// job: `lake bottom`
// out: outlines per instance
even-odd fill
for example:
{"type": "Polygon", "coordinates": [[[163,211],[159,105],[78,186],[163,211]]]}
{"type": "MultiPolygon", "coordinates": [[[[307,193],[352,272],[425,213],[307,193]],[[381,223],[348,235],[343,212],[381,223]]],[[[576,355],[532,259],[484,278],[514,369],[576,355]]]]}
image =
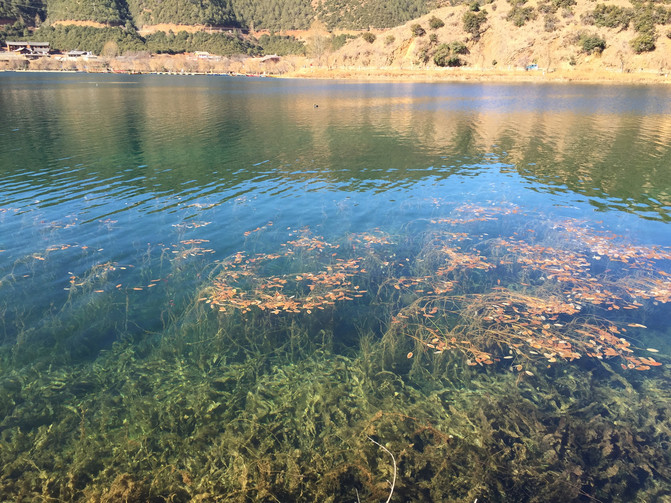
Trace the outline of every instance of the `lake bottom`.
{"type": "MultiPolygon", "coordinates": [[[[3,381],[0,498],[18,501],[386,501],[426,501],[665,501],[671,497],[669,359],[654,346],[667,337],[669,249],[629,241],[592,222],[537,214],[511,204],[467,204],[429,218],[402,222],[397,228],[324,236],[309,228],[285,229],[271,223],[246,233],[245,248],[219,261],[191,223],[190,235],[139,253],[133,264],[95,263],[84,273],[72,275],[58,305],[27,313],[5,299],[5,336],[15,329],[16,341],[2,348],[3,381]]],[[[88,253],[61,245],[23,263],[37,277],[69,253],[88,253]]],[[[18,296],[23,274],[5,278],[18,296]]]]}

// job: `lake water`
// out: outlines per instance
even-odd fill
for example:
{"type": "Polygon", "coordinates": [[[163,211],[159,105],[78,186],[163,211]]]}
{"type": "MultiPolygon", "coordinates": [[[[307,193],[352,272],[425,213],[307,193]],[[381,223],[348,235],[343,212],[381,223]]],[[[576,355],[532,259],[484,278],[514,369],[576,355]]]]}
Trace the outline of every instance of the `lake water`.
{"type": "Polygon", "coordinates": [[[292,501],[669,502],[671,495],[671,90],[665,87],[324,82],[248,78],[1,73],[0,88],[0,501],[240,501],[292,501]]]}

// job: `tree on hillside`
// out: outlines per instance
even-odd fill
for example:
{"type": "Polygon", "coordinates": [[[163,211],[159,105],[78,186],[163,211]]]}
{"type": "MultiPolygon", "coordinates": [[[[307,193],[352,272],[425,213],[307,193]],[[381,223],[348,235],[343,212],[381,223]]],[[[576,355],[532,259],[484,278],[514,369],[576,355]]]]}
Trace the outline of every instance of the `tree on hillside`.
{"type": "Polygon", "coordinates": [[[654,30],[652,30],[647,32],[641,33],[630,41],[630,44],[633,50],[638,54],[645,52],[650,52],[656,50],[655,40],[656,42],[656,34],[654,30]]]}
{"type": "Polygon", "coordinates": [[[41,0],[0,0],[0,18],[14,20],[28,26],[38,26],[46,17],[46,4],[41,0]]]}
{"type": "Polygon", "coordinates": [[[434,63],[440,67],[457,67],[462,65],[463,63],[458,56],[460,54],[466,54],[468,51],[465,45],[462,42],[454,41],[449,44],[443,44],[439,45],[434,54],[434,63]]]}
{"type": "Polygon", "coordinates": [[[584,34],[580,36],[579,43],[583,52],[587,54],[595,53],[600,54],[606,47],[606,40],[595,34],[584,34]]]}
{"type": "Polygon", "coordinates": [[[314,21],[312,24],[307,37],[308,42],[307,47],[309,55],[316,60],[318,65],[321,65],[323,57],[330,51],[331,45],[327,30],[326,29],[324,24],[318,21],[314,21]]]}
{"type": "Polygon", "coordinates": [[[78,2],[71,0],[48,0],[47,5],[47,18],[49,21],[64,20],[70,20],[91,21],[113,25],[123,25],[128,17],[128,11],[113,0],[92,0],[85,2],[78,2]]]}
{"type": "Polygon", "coordinates": [[[422,37],[426,32],[422,26],[418,23],[413,23],[410,27],[411,32],[414,37],[422,37]]]}
{"type": "Polygon", "coordinates": [[[117,42],[113,40],[110,40],[105,43],[101,52],[101,56],[108,59],[112,59],[118,56],[119,52],[119,48],[117,42]]]}
{"type": "Polygon", "coordinates": [[[434,15],[429,20],[429,25],[431,29],[435,30],[444,27],[445,24],[444,21],[434,15]]]}
{"type": "Polygon", "coordinates": [[[337,27],[363,30],[373,28],[387,28],[399,25],[428,13],[432,6],[437,4],[436,0],[389,0],[369,2],[363,2],[359,0],[320,0],[317,12],[319,18],[324,20],[331,29],[337,27]]]}
{"type": "Polygon", "coordinates": [[[366,32],[362,34],[362,38],[367,42],[372,44],[376,39],[376,35],[370,32],[366,32]]]}
{"type": "Polygon", "coordinates": [[[472,36],[475,40],[479,39],[482,32],[482,26],[487,20],[487,10],[482,10],[476,13],[470,10],[464,14],[462,19],[463,23],[463,29],[472,36]]]}

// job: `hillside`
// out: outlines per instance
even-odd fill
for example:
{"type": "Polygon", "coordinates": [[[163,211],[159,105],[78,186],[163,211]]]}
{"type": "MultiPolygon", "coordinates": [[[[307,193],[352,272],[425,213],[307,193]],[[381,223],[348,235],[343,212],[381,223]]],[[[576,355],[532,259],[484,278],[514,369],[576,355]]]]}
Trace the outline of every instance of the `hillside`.
{"type": "Polygon", "coordinates": [[[355,0],[141,0],[0,0],[0,19],[20,20],[27,26],[66,21],[89,21],[115,26],[131,26],[137,28],[165,23],[214,27],[236,27],[244,29],[264,29],[276,31],[286,29],[307,29],[317,18],[331,29],[339,28],[360,29],[392,27],[428,12],[431,7],[436,5],[433,0],[388,0],[373,2],[355,0]]]}
{"type": "Polygon", "coordinates": [[[410,69],[445,68],[461,66],[480,70],[532,68],[542,71],[573,70],[604,70],[623,73],[644,70],[666,74],[671,66],[671,7],[650,3],[632,3],[627,0],[611,0],[607,4],[580,0],[531,0],[514,3],[504,0],[496,0],[479,8],[476,4],[440,8],[401,26],[387,30],[375,30],[369,35],[351,41],[339,51],[329,54],[323,63],[333,67],[362,67],[410,69]]]}

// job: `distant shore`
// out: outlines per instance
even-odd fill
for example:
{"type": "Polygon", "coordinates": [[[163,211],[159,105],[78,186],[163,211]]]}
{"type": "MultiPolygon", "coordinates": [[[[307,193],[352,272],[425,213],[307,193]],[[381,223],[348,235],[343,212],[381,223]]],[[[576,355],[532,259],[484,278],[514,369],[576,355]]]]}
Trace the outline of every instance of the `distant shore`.
{"type": "Polygon", "coordinates": [[[61,62],[52,58],[21,63],[16,60],[0,60],[0,71],[35,71],[142,74],[266,76],[267,77],[348,80],[416,82],[520,82],[537,83],[548,82],[622,84],[671,84],[671,74],[647,69],[624,72],[599,68],[580,68],[548,70],[540,69],[528,71],[522,68],[473,68],[469,67],[451,68],[428,67],[424,68],[370,67],[313,66],[310,59],[292,56],[284,57],[279,63],[271,65],[261,65],[258,58],[225,58],[213,63],[190,60],[183,56],[158,55],[144,58],[61,62]]]}
{"type": "Polygon", "coordinates": [[[526,71],[522,69],[505,69],[439,68],[417,69],[385,68],[337,68],[311,67],[298,69],[278,76],[284,78],[343,79],[364,80],[430,82],[448,81],[477,82],[571,82],[594,83],[623,84],[671,84],[671,75],[647,70],[626,73],[606,70],[584,70],[580,69],[548,71],[538,70],[526,71]]]}

